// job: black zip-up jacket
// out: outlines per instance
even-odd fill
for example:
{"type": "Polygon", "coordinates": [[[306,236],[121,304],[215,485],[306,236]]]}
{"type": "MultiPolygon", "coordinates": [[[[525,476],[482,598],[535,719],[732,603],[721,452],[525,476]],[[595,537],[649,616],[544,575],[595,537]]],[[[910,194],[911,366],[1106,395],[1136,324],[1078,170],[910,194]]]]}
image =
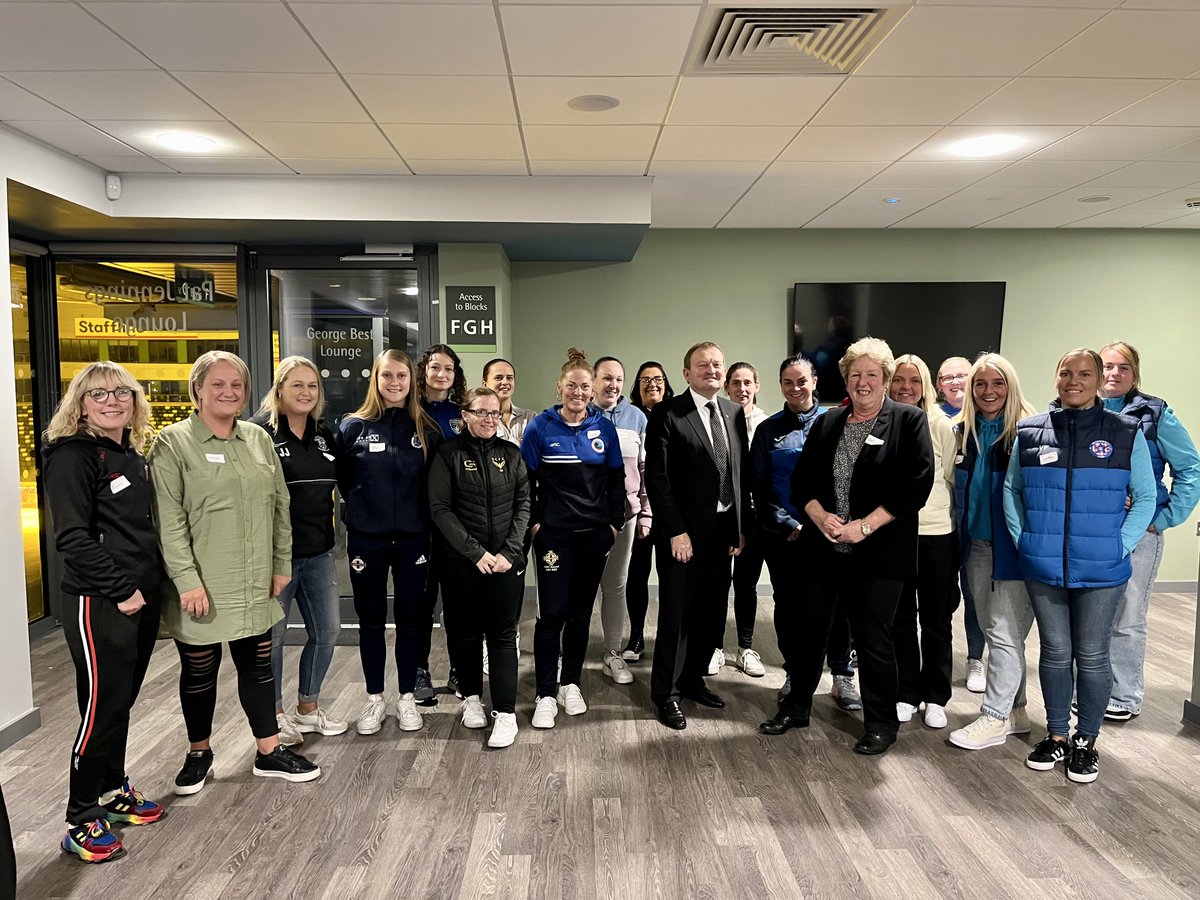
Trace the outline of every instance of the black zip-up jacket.
{"type": "Polygon", "coordinates": [[[386,410],[378,420],[370,421],[348,417],[341,421],[337,447],[338,485],[346,504],[346,524],[351,529],[373,535],[419,534],[427,532],[429,527],[426,474],[442,440],[439,428],[427,429],[428,455],[424,453],[413,419],[406,408],[393,407],[386,410]]]}
{"type": "Polygon", "coordinates": [[[524,569],[525,539],[530,513],[530,485],[526,468],[519,447],[499,438],[482,440],[468,433],[441,445],[429,474],[429,504],[438,544],[449,550],[447,554],[435,553],[435,558],[474,565],[486,552],[503,555],[517,571],[524,569]]]}
{"type": "Polygon", "coordinates": [[[289,492],[293,560],[310,558],[328,552],[334,545],[333,491],[337,480],[336,453],[336,438],[323,421],[317,422],[308,415],[304,436],[297,437],[289,427],[286,418],[280,417],[277,429],[270,428],[269,416],[255,416],[250,421],[264,428],[271,436],[275,451],[279,457],[289,492]]]}
{"type": "Polygon", "coordinates": [[[63,559],[62,589],[65,593],[103,598],[116,605],[140,590],[148,603],[155,599],[165,576],[157,533],[151,518],[153,493],[148,466],[143,456],[128,444],[127,432],[121,443],[83,431],[54,442],[44,449],[44,481],[56,547],[63,559]]]}

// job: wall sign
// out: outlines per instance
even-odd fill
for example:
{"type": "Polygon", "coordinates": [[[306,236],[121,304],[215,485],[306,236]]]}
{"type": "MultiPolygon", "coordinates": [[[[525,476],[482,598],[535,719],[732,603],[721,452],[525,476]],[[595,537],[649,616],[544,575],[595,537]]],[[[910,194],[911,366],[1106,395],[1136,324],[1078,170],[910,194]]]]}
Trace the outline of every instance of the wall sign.
{"type": "Polygon", "coordinates": [[[447,343],[454,349],[469,352],[495,351],[496,346],[496,290],[494,286],[472,286],[460,287],[446,286],[447,343]]]}

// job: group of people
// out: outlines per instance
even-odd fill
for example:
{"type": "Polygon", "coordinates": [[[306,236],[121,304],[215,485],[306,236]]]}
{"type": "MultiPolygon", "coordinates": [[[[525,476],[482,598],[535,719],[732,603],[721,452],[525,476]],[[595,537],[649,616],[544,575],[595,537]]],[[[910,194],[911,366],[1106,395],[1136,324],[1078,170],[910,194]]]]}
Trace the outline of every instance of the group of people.
{"type": "Polygon", "coordinates": [[[235,662],[240,701],[257,744],[252,773],[301,783],[320,777],[320,767],[293,749],[309,734],[339,735],[351,727],[319,704],[341,626],[334,560],[335,521],[344,523],[365,693],[356,732],[377,734],[391,713],[404,732],[422,729],[422,707],[437,702],[428,666],[438,596],[463,727],[485,730],[484,677],[489,681],[492,748],[510,747],[517,735],[517,635],[528,559],[537,573],[533,728],[588,712],[582,677],[597,594],[604,642],[600,671],[626,685],[647,648],[648,577],[655,556],[660,585],[649,689],[661,724],[686,729],[685,701],[716,709],[726,704],[704,681],[726,664],[722,646],[732,583],[740,670],[754,678],[766,672],[753,643],[758,581],[765,560],[774,596],[774,626],[787,677],[766,735],[805,726],[826,664],[839,708],[864,711],[858,754],[883,754],[918,711],[929,728],[946,727],[952,668],[951,617],[963,597],[968,611],[968,688],[985,693],[980,718],[949,735],[953,745],[980,750],[1032,729],[1025,707],[1024,639],[1037,619],[1048,733],[1027,758],[1039,770],[1065,762],[1072,781],[1095,780],[1100,722],[1140,713],[1147,607],[1166,529],[1186,519],[1197,499],[1200,456],[1165,401],[1141,392],[1138,352],[1125,343],[1065,353],[1056,370],[1057,400],[1040,416],[1024,399],[1013,367],[999,354],[945,361],[934,378],[923,360],[864,337],[839,362],[849,398],[841,408],[821,408],[813,363],[795,355],[778,366],[783,408],[770,417],[756,406],[759,374],[748,362],[727,367],[719,345],[702,341],[686,351],[678,396],[660,362],[642,363],[627,393],[621,360],[570,350],[556,385],[559,402],[537,415],[513,403],[517,371],[507,359],[487,362],[480,386],[470,389],[454,349],[434,344],[417,360],[393,348],[374,359],[363,404],[331,428],[325,423],[323,382],[313,362],[297,355],[282,360],[254,418],[244,419],[250,376],[242,359],[221,351],[206,352],[192,367],[188,386],[195,413],[151,437],[145,391],[114,362],[90,363],[72,380],[46,432],[45,478],[55,542],[64,559],[64,629],[75,666],[81,722],[72,754],[64,851],[98,863],[125,852],[109,823],[152,824],[165,810],[131,786],[124,762],[130,715],[162,621],[178,650],[180,700],[190,747],[174,784],[177,795],[202,791],[214,764],[211,737],[223,644],[235,662]],[[282,700],[284,629],[294,601],[306,628],[294,710],[282,700]],[[388,597],[395,626],[396,702],[386,695],[388,597]]]}

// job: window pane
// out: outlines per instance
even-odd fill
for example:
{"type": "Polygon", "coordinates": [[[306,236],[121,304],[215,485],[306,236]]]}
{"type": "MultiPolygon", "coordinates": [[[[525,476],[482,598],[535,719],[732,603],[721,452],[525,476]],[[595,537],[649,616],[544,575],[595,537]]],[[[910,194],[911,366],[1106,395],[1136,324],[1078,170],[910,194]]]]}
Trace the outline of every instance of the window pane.
{"type": "Polygon", "coordinates": [[[43,594],[36,458],[38,443],[34,422],[29,310],[25,256],[13,253],[10,258],[10,276],[16,392],[18,455],[20,469],[21,527],[24,552],[27,612],[28,621],[40,620],[45,614],[43,594]]]}

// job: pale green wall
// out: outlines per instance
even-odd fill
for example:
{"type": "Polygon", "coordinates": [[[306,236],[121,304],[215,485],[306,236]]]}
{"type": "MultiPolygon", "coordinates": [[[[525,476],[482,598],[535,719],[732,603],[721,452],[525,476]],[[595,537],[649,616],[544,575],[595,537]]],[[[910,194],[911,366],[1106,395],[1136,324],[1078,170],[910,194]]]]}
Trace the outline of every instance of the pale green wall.
{"type": "Polygon", "coordinates": [[[496,351],[460,353],[469,387],[479,383],[482,367],[490,359],[496,356],[507,357],[511,351],[510,263],[502,247],[492,244],[440,244],[438,250],[438,266],[439,278],[438,293],[441,342],[452,343],[447,333],[445,287],[449,285],[462,286],[496,286],[497,334],[496,351]]]}
{"type": "MultiPolygon", "coordinates": [[[[591,356],[616,355],[632,370],[645,358],[663,360],[673,381],[681,382],[682,352],[698,339],[716,339],[730,360],[743,357],[770,374],[788,350],[787,294],[797,281],[915,281],[996,280],[1008,282],[1001,351],[1016,365],[1027,394],[1041,407],[1052,397],[1052,370],[1062,351],[1080,345],[1097,346],[1118,337],[1132,342],[1142,353],[1144,387],[1167,397],[1183,421],[1200,437],[1200,410],[1195,362],[1200,320],[1200,231],[1139,230],[969,231],[707,231],[651,230],[631,263],[516,263],[511,266],[511,348],[518,371],[518,403],[543,407],[553,400],[553,385],[569,344],[585,348],[591,356]]],[[[1194,582],[1197,577],[1196,517],[1170,533],[1159,581],[1194,582]]],[[[770,409],[779,402],[775,388],[765,385],[760,404],[770,409]]]]}

